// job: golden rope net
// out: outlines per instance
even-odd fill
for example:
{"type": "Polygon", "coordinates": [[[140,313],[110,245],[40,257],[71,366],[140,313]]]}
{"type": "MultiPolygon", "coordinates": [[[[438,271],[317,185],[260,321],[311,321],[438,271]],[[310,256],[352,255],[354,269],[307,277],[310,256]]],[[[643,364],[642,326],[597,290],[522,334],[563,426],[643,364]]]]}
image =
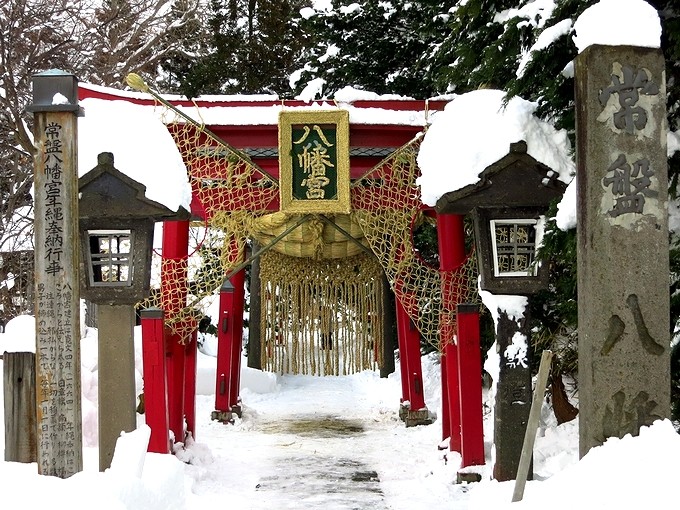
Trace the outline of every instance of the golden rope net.
{"type": "Polygon", "coordinates": [[[264,247],[278,238],[273,250],[261,256],[260,272],[262,368],[268,370],[323,374],[349,373],[382,364],[383,327],[381,320],[382,273],[425,339],[439,350],[441,324],[455,326],[455,310],[445,310],[442,305],[442,285],[458,296],[458,302],[476,302],[476,265],[472,257],[457,271],[445,273],[422,262],[413,246],[412,227],[421,214],[420,192],[415,180],[419,174],[416,158],[422,137],[416,137],[351,184],[351,214],[297,216],[271,211],[271,205],[278,196],[278,182],[242,152],[232,147],[185,114],[181,114],[158,94],[145,88],[165,109],[164,118],[187,167],[194,195],[204,206],[206,222],[191,225],[193,256],[177,260],[164,257],[160,263],[166,283],[142,305],[161,307],[165,310],[167,326],[184,339],[196,328],[200,315],[195,306],[219,289],[226,276],[238,268],[246,253],[248,239],[255,239],[264,247]],[[336,349],[328,348],[329,337],[338,343],[336,349]],[[366,255],[366,245],[374,255],[366,255]]]}

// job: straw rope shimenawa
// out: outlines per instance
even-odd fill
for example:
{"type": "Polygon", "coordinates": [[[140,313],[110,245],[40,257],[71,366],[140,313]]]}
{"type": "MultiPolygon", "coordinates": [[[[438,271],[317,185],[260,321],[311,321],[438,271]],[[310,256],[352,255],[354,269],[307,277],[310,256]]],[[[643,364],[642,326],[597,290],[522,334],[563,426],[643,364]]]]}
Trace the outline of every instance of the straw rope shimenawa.
{"type": "Polygon", "coordinates": [[[265,246],[290,227],[295,227],[261,257],[262,365],[264,369],[315,374],[351,373],[382,362],[382,273],[427,342],[440,350],[439,333],[443,322],[455,326],[455,310],[444,310],[441,298],[442,283],[459,294],[459,302],[476,301],[476,264],[472,257],[456,272],[443,273],[423,262],[413,246],[412,229],[422,217],[416,158],[422,137],[418,136],[351,183],[351,214],[304,215],[270,211],[269,205],[278,197],[278,180],[256,165],[247,155],[215,136],[207,128],[151,90],[137,75],[128,76],[130,86],[148,93],[157,101],[161,114],[183,158],[195,195],[205,207],[207,221],[191,224],[191,237],[200,245],[187,260],[155,259],[156,267],[162,266],[168,294],[155,293],[140,306],[157,306],[173,312],[166,315],[166,325],[187,340],[203,313],[197,309],[206,297],[217,292],[226,276],[243,262],[250,238],[265,246]]]}

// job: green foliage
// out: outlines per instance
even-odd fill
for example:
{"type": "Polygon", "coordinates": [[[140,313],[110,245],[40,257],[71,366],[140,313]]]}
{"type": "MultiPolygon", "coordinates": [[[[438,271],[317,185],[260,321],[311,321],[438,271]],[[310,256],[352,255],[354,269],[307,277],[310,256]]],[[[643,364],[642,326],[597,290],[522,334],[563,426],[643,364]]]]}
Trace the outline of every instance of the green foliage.
{"type": "Polygon", "coordinates": [[[531,300],[530,314],[534,336],[535,350],[551,349],[556,355],[556,365],[561,373],[574,375],[577,371],[577,295],[576,253],[577,247],[575,230],[563,231],[556,226],[554,217],[557,211],[557,202],[554,202],[547,213],[543,243],[537,255],[544,264],[549,264],[550,272],[548,289],[537,293],[531,300]]]}
{"type": "Polygon", "coordinates": [[[295,60],[306,43],[308,35],[299,28],[299,10],[310,3],[304,0],[211,0],[205,24],[192,26],[175,35],[187,41],[187,47],[193,50],[174,54],[164,62],[163,68],[178,91],[190,98],[203,94],[274,93],[285,96],[290,93],[289,77],[295,66],[295,60]]]}
{"type": "Polygon", "coordinates": [[[325,81],[324,95],[331,97],[337,90],[349,85],[375,92],[428,97],[435,92],[434,84],[428,76],[432,62],[431,56],[446,28],[447,11],[456,2],[418,1],[383,2],[376,0],[366,0],[359,5],[351,0],[342,0],[335,3],[334,11],[320,11],[303,22],[302,26],[305,31],[314,34],[315,44],[308,48],[302,72],[297,87],[298,93],[310,79],[321,78],[325,81]]]}

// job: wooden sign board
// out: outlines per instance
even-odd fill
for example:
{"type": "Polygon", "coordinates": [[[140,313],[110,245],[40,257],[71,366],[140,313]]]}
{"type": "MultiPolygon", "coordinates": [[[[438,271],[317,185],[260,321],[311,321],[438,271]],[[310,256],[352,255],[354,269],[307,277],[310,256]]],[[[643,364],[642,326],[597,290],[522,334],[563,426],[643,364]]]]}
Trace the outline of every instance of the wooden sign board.
{"type": "Polygon", "coordinates": [[[295,111],[281,111],[279,119],[280,202],[281,211],[289,213],[350,213],[349,134],[349,112],[344,110],[313,110],[295,111]]]}

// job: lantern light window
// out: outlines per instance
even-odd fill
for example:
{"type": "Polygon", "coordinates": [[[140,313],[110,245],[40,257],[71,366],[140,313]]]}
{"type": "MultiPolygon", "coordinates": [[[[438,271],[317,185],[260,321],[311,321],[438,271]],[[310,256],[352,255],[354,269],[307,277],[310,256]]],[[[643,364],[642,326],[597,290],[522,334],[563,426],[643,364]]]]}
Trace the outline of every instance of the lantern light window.
{"type": "Polygon", "coordinates": [[[494,257],[494,276],[536,276],[538,267],[535,263],[536,249],[536,229],[537,219],[504,219],[502,220],[490,220],[492,245],[494,257]]]}
{"type": "Polygon", "coordinates": [[[128,286],[132,285],[131,254],[134,240],[132,230],[99,230],[87,230],[89,251],[89,260],[91,269],[90,276],[90,284],[95,287],[110,286],[128,286]]]}

